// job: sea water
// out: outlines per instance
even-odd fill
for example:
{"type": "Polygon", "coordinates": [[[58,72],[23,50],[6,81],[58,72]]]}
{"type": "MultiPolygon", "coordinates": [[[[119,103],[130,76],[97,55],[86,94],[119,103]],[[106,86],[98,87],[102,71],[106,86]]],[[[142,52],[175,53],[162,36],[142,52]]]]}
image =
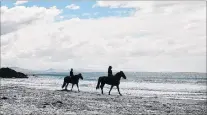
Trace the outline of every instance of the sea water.
{"type": "MultiPolygon", "coordinates": [[[[120,86],[120,92],[124,95],[129,96],[162,97],[164,98],[183,99],[206,100],[206,86],[207,80],[206,73],[170,73],[164,72],[166,73],[156,72],[126,72],[125,74],[127,78],[128,79],[121,79],[120,86]]],[[[1,79],[1,85],[8,85],[10,84],[28,87],[33,88],[53,90],[61,90],[61,87],[63,83],[63,80],[66,75],[40,75],[36,77],[31,76],[30,75],[28,79],[1,79]]],[[[107,74],[108,73],[98,72],[82,72],[83,80],[80,79],[79,84],[80,91],[99,93],[101,93],[100,89],[96,90],[97,81],[100,76],[106,76],[107,74]]],[[[104,89],[104,93],[108,95],[108,93],[110,86],[105,84],[104,89]]],[[[111,95],[118,95],[118,92],[116,87],[114,87],[111,92],[111,95]]],[[[72,90],[77,91],[77,87],[75,85],[72,90]]],[[[68,85],[68,89],[71,89],[71,85],[72,84],[68,85]]]]}

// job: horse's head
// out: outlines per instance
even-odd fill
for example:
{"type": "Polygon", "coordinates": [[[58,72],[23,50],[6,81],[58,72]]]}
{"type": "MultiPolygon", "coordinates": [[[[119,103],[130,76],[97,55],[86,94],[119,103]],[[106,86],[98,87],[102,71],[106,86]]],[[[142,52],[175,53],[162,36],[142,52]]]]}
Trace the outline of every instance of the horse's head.
{"type": "Polygon", "coordinates": [[[120,71],[120,75],[125,79],[126,79],[126,77],[123,71],[120,71]]]}
{"type": "Polygon", "coordinates": [[[83,80],[82,74],[80,73],[79,72],[78,77],[83,80]]]}

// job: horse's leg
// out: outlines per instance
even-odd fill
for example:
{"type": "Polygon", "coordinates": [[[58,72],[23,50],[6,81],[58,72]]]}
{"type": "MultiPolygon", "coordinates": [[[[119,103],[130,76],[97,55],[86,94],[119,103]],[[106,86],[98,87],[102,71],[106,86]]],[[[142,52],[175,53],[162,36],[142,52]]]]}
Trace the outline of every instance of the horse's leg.
{"type": "Polygon", "coordinates": [[[111,87],[109,91],[109,96],[110,94],[110,93],[113,87],[113,85],[111,85],[111,87]]]}
{"type": "Polygon", "coordinates": [[[121,94],[119,89],[119,85],[117,85],[117,88],[120,95],[122,96],[122,94],[121,94]]]}
{"type": "Polygon", "coordinates": [[[79,89],[79,88],[78,84],[76,84],[79,92],[80,92],[79,89]]]}
{"type": "Polygon", "coordinates": [[[70,83],[66,83],[65,90],[67,90],[68,84],[70,83]]]}
{"type": "Polygon", "coordinates": [[[100,85],[102,92],[103,95],[103,88],[105,84],[106,83],[101,83],[101,87],[100,85]]]}
{"type": "Polygon", "coordinates": [[[71,91],[72,91],[74,84],[72,84],[71,91]]]}

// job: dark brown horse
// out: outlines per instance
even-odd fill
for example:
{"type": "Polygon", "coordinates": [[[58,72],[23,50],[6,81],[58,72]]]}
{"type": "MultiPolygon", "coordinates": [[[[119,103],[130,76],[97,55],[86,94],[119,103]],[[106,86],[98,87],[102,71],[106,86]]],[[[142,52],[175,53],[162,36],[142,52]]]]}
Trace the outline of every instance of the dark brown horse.
{"type": "Polygon", "coordinates": [[[72,76],[73,77],[67,76],[65,77],[64,80],[62,87],[63,89],[65,86],[65,90],[67,90],[67,87],[70,82],[72,85],[71,92],[75,83],[76,84],[79,92],[79,85],[78,87],[79,79],[80,78],[83,80],[82,74],[79,73],[79,74],[72,76]]]}
{"type": "Polygon", "coordinates": [[[103,76],[99,77],[98,82],[96,88],[96,89],[100,89],[98,88],[101,87],[102,93],[103,95],[103,88],[105,84],[111,85],[110,91],[109,92],[109,96],[110,94],[111,89],[112,91],[113,86],[116,86],[120,95],[122,95],[119,90],[119,86],[121,77],[124,77],[122,78],[126,79],[126,77],[123,71],[121,71],[115,74],[115,75],[110,77],[106,76],[103,76]]]}

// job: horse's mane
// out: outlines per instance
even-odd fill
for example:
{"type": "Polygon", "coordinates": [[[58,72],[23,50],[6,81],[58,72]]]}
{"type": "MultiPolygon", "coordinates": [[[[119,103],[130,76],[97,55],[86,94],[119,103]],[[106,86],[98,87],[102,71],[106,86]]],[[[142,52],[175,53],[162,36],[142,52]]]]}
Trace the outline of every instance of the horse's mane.
{"type": "Polygon", "coordinates": [[[75,78],[79,78],[83,75],[80,73],[79,73],[75,75],[74,74],[75,78]]]}
{"type": "Polygon", "coordinates": [[[118,72],[114,75],[115,77],[119,75],[122,71],[118,72]]]}
{"type": "Polygon", "coordinates": [[[76,75],[80,76],[82,74],[80,73],[76,75]]]}
{"type": "Polygon", "coordinates": [[[80,73],[79,73],[73,76],[78,76],[82,74],[80,73]]]}

